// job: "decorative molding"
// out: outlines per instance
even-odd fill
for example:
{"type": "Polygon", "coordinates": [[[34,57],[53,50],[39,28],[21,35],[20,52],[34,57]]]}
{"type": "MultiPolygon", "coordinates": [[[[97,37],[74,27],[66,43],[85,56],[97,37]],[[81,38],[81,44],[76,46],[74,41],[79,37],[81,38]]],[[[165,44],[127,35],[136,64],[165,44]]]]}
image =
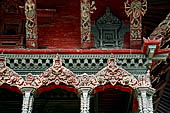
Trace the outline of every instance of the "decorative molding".
{"type": "Polygon", "coordinates": [[[12,70],[7,67],[6,68],[5,59],[6,58],[2,57],[0,59],[0,81],[1,85],[4,83],[11,84],[9,85],[14,85],[20,88],[25,87],[31,87],[37,89],[43,86],[46,86],[52,83],[54,83],[58,86],[61,82],[69,86],[72,86],[77,89],[83,87],[90,87],[93,89],[98,86],[107,84],[108,83],[112,84],[113,86],[117,83],[118,83],[124,86],[128,86],[134,89],[135,89],[139,87],[151,87],[150,78],[150,71],[149,71],[144,75],[138,75],[138,80],[136,79],[134,75],[131,74],[122,68],[117,65],[116,60],[116,59],[112,57],[108,60],[107,65],[107,66],[94,75],[89,75],[85,73],[78,76],[68,69],[66,67],[62,66],[62,61],[60,57],[56,55],[56,57],[53,61],[53,65],[44,72],[34,80],[34,79],[33,75],[29,73],[26,77],[26,79],[24,82],[23,78],[16,73],[12,70]]]}
{"type": "Polygon", "coordinates": [[[147,10],[147,0],[131,0],[133,1],[128,0],[124,3],[125,5],[125,12],[129,18],[130,15],[130,39],[133,40],[141,40],[142,26],[142,15],[143,17],[147,10]]]}
{"type": "MultiPolygon", "coordinates": [[[[133,74],[143,74],[145,73],[147,69],[146,65],[148,62],[146,55],[142,54],[60,54],[58,55],[61,59],[62,57],[62,65],[67,68],[74,72],[74,73],[79,75],[85,73],[89,74],[87,75],[95,74],[100,70],[105,67],[107,66],[107,58],[108,60],[111,56],[117,59],[117,65],[121,67],[129,72],[133,74]]],[[[31,73],[34,75],[39,75],[51,66],[52,66],[53,57],[54,59],[56,55],[57,54],[5,54],[5,56],[7,59],[7,66],[8,66],[15,71],[21,75],[25,76],[26,75],[29,73],[31,73]]]]}
{"type": "MultiPolygon", "coordinates": [[[[94,88],[101,85],[104,85],[110,82],[113,86],[114,85],[117,83],[119,83],[123,85],[131,87],[134,89],[139,85],[137,79],[131,74],[125,70],[116,65],[116,61],[114,58],[110,58],[108,61],[108,66],[107,66],[96,74],[97,75],[89,75],[85,73],[81,75],[76,76],[73,72],[63,66],[62,67],[62,62],[60,58],[57,55],[56,57],[53,61],[53,66],[48,69],[34,80],[32,84],[34,86],[32,87],[38,88],[44,86],[46,86],[52,83],[55,83],[56,85],[60,85],[58,84],[63,83],[67,85],[72,86],[77,89],[83,87],[89,87],[94,88]]],[[[33,78],[31,76],[31,82],[33,78]]]]}

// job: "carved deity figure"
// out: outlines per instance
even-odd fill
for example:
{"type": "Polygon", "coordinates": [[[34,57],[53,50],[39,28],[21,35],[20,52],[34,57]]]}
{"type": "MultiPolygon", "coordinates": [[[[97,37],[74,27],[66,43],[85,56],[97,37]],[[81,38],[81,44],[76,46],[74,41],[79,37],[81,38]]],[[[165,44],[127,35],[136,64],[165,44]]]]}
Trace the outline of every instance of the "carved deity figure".
{"type": "Polygon", "coordinates": [[[25,4],[25,8],[26,22],[26,38],[29,39],[36,39],[37,37],[37,29],[36,14],[36,8],[35,1],[33,0],[27,0],[25,4]]]}
{"type": "Polygon", "coordinates": [[[144,16],[145,12],[146,14],[147,6],[147,1],[145,0],[132,0],[131,4],[130,2],[129,4],[129,0],[127,0],[125,3],[125,11],[128,17],[130,16],[130,25],[131,39],[141,39],[142,27],[142,16],[144,16]]]}

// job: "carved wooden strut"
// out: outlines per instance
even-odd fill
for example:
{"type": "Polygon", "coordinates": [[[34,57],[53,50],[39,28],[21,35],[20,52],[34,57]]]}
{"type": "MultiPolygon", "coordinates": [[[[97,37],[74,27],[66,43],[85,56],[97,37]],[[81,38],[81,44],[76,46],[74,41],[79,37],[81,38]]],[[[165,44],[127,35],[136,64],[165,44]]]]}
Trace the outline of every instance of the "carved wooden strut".
{"type": "Polygon", "coordinates": [[[96,10],[96,7],[94,6],[95,2],[93,0],[91,5],[90,3],[90,0],[82,0],[80,1],[81,3],[81,43],[88,42],[92,41],[91,40],[91,18],[90,13],[93,13],[93,10],[96,10]]]}
{"type": "Polygon", "coordinates": [[[35,48],[37,47],[37,43],[36,41],[38,37],[37,32],[37,21],[36,6],[36,0],[27,0],[25,4],[25,8],[26,22],[25,26],[26,28],[26,36],[27,44],[28,48],[35,48]]]}
{"type": "Polygon", "coordinates": [[[132,0],[132,2],[129,1],[131,0],[127,0],[125,3],[125,11],[128,17],[130,16],[130,39],[133,40],[139,40],[141,39],[142,27],[142,16],[144,16],[145,12],[146,14],[147,8],[147,0],[132,0]]]}

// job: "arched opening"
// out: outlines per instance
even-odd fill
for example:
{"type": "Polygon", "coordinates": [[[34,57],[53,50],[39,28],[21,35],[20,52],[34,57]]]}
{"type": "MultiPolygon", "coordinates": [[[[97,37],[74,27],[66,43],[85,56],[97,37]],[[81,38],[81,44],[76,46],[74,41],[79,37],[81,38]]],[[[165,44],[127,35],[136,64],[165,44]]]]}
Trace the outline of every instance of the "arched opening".
{"type": "Polygon", "coordinates": [[[21,113],[22,108],[22,104],[23,96],[20,90],[16,87],[12,87],[8,85],[5,84],[5,85],[0,86],[0,113],[21,113]]]}
{"type": "Polygon", "coordinates": [[[80,100],[77,95],[77,90],[71,87],[64,85],[58,85],[52,84],[46,87],[43,87],[38,90],[39,96],[38,98],[35,98],[33,109],[33,113],[80,113],[80,100]]]}
{"type": "Polygon", "coordinates": [[[128,87],[123,87],[122,85],[118,85],[112,86],[114,85],[107,84],[107,85],[96,87],[93,91],[90,108],[91,113],[133,113],[131,112],[135,110],[133,108],[134,106],[134,96],[133,89],[132,89],[128,87]]]}

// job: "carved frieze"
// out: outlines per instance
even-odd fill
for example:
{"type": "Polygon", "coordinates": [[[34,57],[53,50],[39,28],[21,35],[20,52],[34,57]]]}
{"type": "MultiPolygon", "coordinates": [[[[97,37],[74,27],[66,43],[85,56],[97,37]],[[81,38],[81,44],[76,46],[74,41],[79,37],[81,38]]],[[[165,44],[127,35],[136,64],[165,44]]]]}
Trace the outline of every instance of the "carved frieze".
{"type": "Polygon", "coordinates": [[[52,66],[35,79],[34,78],[32,74],[30,73],[26,76],[25,80],[25,82],[21,76],[20,76],[12,70],[7,67],[6,64],[4,57],[0,57],[0,83],[1,85],[5,83],[8,84],[19,87],[19,88],[26,87],[41,88],[39,87],[50,85],[48,84],[54,83],[57,85],[63,83],[66,85],[72,86],[77,89],[84,87],[89,87],[93,89],[98,86],[104,85],[108,83],[112,84],[113,86],[117,84],[118,83],[124,86],[128,86],[134,89],[141,87],[147,87],[151,88],[150,75],[150,71],[149,71],[144,75],[138,75],[138,79],[137,79],[131,74],[116,64],[116,59],[112,57],[108,60],[107,65],[107,66],[94,75],[89,75],[85,73],[80,75],[76,75],[71,71],[63,66],[62,65],[61,57],[60,59],[57,55],[56,57],[53,61],[53,66],[52,66]]]}

